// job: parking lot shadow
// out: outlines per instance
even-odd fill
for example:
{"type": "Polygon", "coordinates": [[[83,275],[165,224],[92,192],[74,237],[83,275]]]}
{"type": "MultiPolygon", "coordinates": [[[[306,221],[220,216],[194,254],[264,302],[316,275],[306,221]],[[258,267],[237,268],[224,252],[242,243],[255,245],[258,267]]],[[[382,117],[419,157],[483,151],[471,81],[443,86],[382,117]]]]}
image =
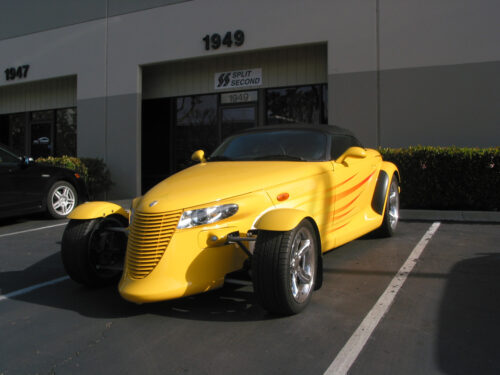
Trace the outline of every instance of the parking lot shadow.
{"type": "MultiPolygon", "coordinates": [[[[257,304],[251,286],[227,284],[222,288],[206,293],[169,301],[140,305],[133,304],[122,299],[117,290],[117,286],[111,286],[103,288],[87,288],[69,280],[62,282],[35,290],[28,293],[15,296],[10,299],[67,310],[74,311],[84,316],[99,318],[116,318],[127,317],[145,314],[155,314],[174,318],[211,321],[248,321],[265,320],[274,318],[265,311],[257,304]]],[[[55,253],[24,270],[11,272],[0,272],[0,285],[4,294],[46,281],[55,279],[65,275],[59,253],[55,253]]]]}
{"type": "Polygon", "coordinates": [[[500,254],[486,254],[458,262],[451,270],[440,309],[437,355],[437,359],[440,369],[447,374],[500,374],[500,351],[498,341],[500,334],[500,254]]]}

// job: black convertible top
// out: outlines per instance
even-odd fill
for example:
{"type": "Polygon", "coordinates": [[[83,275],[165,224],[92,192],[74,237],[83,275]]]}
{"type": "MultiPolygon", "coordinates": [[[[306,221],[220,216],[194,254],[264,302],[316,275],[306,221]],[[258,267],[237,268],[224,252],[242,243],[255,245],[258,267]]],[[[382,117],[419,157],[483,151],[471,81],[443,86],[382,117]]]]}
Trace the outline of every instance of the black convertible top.
{"type": "Polygon", "coordinates": [[[334,125],[310,124],[296,124],[285,124],[264,126],[249,128],[237,133],[238,134],[243,134],[251,132],[261,132],[277,130],[308,130],[319,131],[327,133],[333,135],[346,135],[354,137],[356,136],[350,131],[344,128],[334,125]]]}

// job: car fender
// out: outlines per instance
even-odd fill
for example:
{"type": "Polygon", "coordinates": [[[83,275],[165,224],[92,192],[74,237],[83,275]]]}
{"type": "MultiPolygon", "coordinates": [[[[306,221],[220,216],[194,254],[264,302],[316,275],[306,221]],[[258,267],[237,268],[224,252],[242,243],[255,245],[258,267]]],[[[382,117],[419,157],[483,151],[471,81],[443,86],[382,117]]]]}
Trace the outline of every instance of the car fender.
{"type": "Polygon", "coordinates": [[[76,207],[68,216],[69,219],[84,220],[106,217],[113,214],[118,214],[125,218],[128,222],[129,218],[129,212],[120,206],[111,202],[93,201],[95,202],[87,202],[76,207]]]}
{"type": "Polygon", "coordinates": [[[383,215],[384,210],[390,183],[393,175],[395,175],[398,180],[398,183],[400,183],[400,179],[399,172],[397,168],[393,163],[387,162],[383,162],[378,176],[377,182],[372,200],[372,209],[380,215],[383,215]]]}
{"type": "Polygon", "coordinates": [[[282,208],[269,211],[265,213],[257,220],[255,224],[255,228],[260,230],[279,231],[289,231],[293,229],[305,218],[309,216],[306,212],[301,210],[290,208],[282,208]]]}

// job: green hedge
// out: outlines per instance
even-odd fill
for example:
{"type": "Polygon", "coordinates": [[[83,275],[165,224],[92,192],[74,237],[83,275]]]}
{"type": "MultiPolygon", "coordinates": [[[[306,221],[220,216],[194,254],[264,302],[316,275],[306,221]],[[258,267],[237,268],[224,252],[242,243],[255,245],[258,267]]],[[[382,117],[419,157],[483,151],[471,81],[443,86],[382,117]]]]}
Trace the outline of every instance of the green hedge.
{"type": "Polygon", "coordinates": [[[420,146],[403,149],[395,149],[385,148],[379,149],[385,161],[391,161],[398,166],[401,176],[401,208],[418,209],[463,210],[485,210],[498,211],[500,207],[500,147],[484,149],[449,147],[429,147],[420,146]]]}
{"type": "Polygon", "coordinates": [[[80,158],[65,156],[55,157],[40,158],[36,159],[36,162],[70,169],[78,173],[84,177],[87,187],[89,195],[89,199],[93,200],[101,197],[103,193],[107,192],[113,184],[109,170],[102,159],[94,158],[80,158]]]}

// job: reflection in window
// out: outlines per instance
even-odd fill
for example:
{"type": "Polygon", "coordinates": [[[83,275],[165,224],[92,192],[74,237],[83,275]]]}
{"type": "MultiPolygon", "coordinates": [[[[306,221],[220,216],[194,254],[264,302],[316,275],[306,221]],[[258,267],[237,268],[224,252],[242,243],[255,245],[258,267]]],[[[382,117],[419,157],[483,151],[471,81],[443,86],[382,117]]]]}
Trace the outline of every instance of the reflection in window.
{"type": "Polygon", "coordinates": [[[270,89],[266,91],[267,121],[267,125],[277,124],[296,123],[323,124],[327,124],[326,111],[326,96],[327,94],[326,85],[310,85],[312,86],[290,87],[286,88],[270,89]]]}
{"type": "Polygon", "coordinates": [[[40,111],[32,112],[31,115],[31,122],[47,122],[51,123],[53,120],[54,115],[52,110],[48,110],[44,111],[40,111]]]}
{"type": "Polygon", "coordinates": [[[77,138],[76,128],[77,124],[76,119],[76,108],[66,108],[68,109],[56,110],[56,115],[55,157],[65,155],[72,156],[76,156],[77,138]]]}
{"type": "Polygon", "coordinates": [[[9,145],[13,151],[20,155],[27,155],[26,146],[26,138],[25,140],[26,132],[26,116],[23,112],[22,114],[9,115],[9,125],[11,137],[10,140],[9,145]]]}
{"type": "Polygon", "coordinates": [[[207,155],[211,153],[217,145],[218,140],[217,129],[217,95],[200,95],[196,96],[180,97],[176,99],[176,123],[174,133],[174,147],[175,151],[174,172],[183,169],[191,165],[191,154],[196,150],[203,149],[207,155]]]}
{"type": "Polygon", "coordinates": [[[256,126],[256,116],[254,107],[238,107],[236,108],[226,108],[222,109],[222,126],[221,130],[222,134],[222,140],[233,134],[248,128],[256,126]]]}
{"type": "Polygon", "coordinates": [[[60,156],[65,155],[72,156],[76,156],[77,134],[76,107],[63,109],[38,111],[3,115],[0,116],[0,142],[6,145],[19,155],[24,155],[36,158],[42,156],[60,156]]]}
{"type": "Polygon", "coordinates": [[[0,143],[1,143],[5,145],[9,145],[10,139],[9,119],[9,115],[0,115],[0,143]]]}
{"type": "Polygon", "coordinates": [[[0,163],[16,164],[19,163],[19,158],[15,155],[12,154],[6,150],[4,150],[0,148],[0,163]]]}

